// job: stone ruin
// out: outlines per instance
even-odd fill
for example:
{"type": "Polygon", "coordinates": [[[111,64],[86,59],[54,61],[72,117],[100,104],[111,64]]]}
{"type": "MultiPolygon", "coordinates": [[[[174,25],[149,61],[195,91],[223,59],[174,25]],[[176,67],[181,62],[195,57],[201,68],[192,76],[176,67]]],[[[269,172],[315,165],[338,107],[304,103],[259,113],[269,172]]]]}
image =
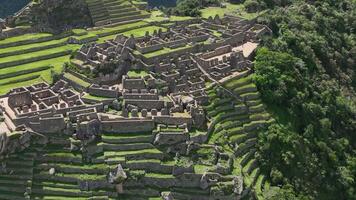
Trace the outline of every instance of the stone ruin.
{"type": "MultiPolygon", "coordinates": [[[[91,84],[79,93],[73,89],[71,83],[61,79],[52,86],[45,83],[40,83],[25,87],[16,88],[0,99],[0,159],[18,151],[22,151],[33,145],[61,144],[61,139],[54,141],[53,136],[66,136],[70,138],[69,147],[66,151],[73,152],[81,155],[81,159],[67,158],[72,162],[83,164],[103,163],[115,167],[108,169],[94,169],[105,171],[106,175],[103,179],[91,181],[78,179],[78,186],[81,191],[109,188],[112,193],[106,194],[116,197],[121,194],[126,194],[130,187],[144,188],[148,185],[157,188],[191,188],[198,189],[210,195],[214,199],[240,199],[247,190],[243,188],[243,179],[239,176],[231,176],[234,155],[226,153],[214,145],[207,145],[209,127],[204,107],[210,100],[206,90],[209,84],[220,84],[226,77],[238,76],[252,68],[251,59],[261,36],[270,32],[266,27],[235,17],[225,16],[224,18],[216,17],[200,21],[199,25],[188,26],[178,23],[170,27],[167,32],[159,30],[141,37],[118,35],[113,39],[100,44],[87,44],[82,46],[71,63],[76,69],[75,71],[86,72],[95,76],[87,77],[91,84]],[[177,162],[189,156],[194,157],[194,153],[201,149],[206,149],[210,152],[212,168],[200,174],[194,173],[193,164],[189,162],[181,164],[177,162]],[[165,171],[168,175],[161,179],[143,175],[138,172],[133,173],[130,169],[138,169],[146,167],[155,172],[165,171]],[[167,48],[173,49],[190,46],[187,50],[149,57],[144,55],[167,48]],[[159,154],[126,155],[128,151],[142,150],[146,148],[159,149],[159,154]],[[171,166],[153,162],[149,159],[163,159],[175,158],[175,165],[171,166]],[[111,159],[112,154],[125,150],[125,160],[111,159]],[[122,136],[138,133],[150,133],[140,138],[122,136]],[[88,94],[99,98],[89,102],[84,97],[88,94]],[[145,72],[135,76],[127,73],[133,70],[145,72]],[[135,158],[144,158],[146,162],[135,162],[135,158]],[[211,29],[221,34],[221,38],[214,35],[211,29]],[[191,134],[199,131],[203,133],[191,134]],[[119,139],[112,138],[119,135],[119,139]],[[110,134],[109,138],[104,136],[110,134]]],[[[181,192],[173,191],[159,193],[163,199],[187,199],[181,192]]],[[[49,167],[49,179],[56,176],[57,169],[49,167]]],[[[198,195],[196,199],[209,199],[198,195]]],[[[61,179],[68,181],[65,176],[61,179]]]]}
{"type": "Polygon", "coordinates": [[[79,94],[73,90],[65,87],[69,84],[63,81],[58,82],[52,87],[45,83],[40,83],[27,87],[23,87],[12,89],[6,97],[2,99],[2,106],[7,116],[8,116],[15,127],[22,125],[30,128],[38,132],[47,133],[54,133],[63,131],[66,126],[65,117],[71,116],[71,113],[76,112],[90,108],[95,108],[102,109],[102,104],[92,105],[85,105],[81,99],[79,94]]]}

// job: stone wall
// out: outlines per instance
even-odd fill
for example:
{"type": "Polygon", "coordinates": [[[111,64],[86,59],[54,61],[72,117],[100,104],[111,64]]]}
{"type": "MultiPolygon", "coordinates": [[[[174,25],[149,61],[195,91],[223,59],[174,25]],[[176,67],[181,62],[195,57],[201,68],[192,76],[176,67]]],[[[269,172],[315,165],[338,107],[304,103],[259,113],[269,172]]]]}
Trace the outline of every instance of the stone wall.
{"type": "Polygon", "coordinates": [[[128,105],[132,105],[137,106],[140,110],[143,109],[149,109],[147,110],[155,109],[160,110],[165,107],[165,105],[166,103],[168,108],[169,106],[169,108],[173,106],[173,104],[172,102],[168,102],[163,100],[158,100],[134,99],[125,99],[124,102],[124,106],[127,107],[128,105]]]}
{"type": "Polygon", "coordinates": [[[105,119],[102,119],[101,124],[102,122],[102,129],[104,132],[113,133],[130,133],[145,132],[149,132],[153,130],[155,126],[152,120],[137,120],[125,119],[115,120],[105,121],[105,119]]]}
{"type": "Polygon", "coordinates": [[[30,123],[30,127],[34,130],[41,133],[59,133],[63,131],[65,129],[66,125],[63,115],[58,115],[56,116],[55,116],[47,118],[40,118],[38,123],[34,122],[30,123]]]}
{"type": "Polygon", "coordinates": [[[189,128],[192,124],[192,119],[189,115],[189,117],[185,117],[167,116],[154,116],[153,119],[154,122],[158,124],[174,125],[178,125],[187,124],[189,128]]]}
{"type": "Polygon", "coordinates": [[[102,86],[98,86],[100,85],[92,84],[88,89],[88,93],[95,96],[99,96],[113,98],[117,98],[118,96],[118,91],[116,87],[102,86]]]}

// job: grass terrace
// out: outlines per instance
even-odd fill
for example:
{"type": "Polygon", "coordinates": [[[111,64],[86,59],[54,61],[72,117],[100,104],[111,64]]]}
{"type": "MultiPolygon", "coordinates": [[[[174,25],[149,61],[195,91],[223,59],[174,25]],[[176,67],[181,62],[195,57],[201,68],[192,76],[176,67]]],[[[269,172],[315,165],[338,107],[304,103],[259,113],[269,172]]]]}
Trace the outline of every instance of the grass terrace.
{"type": "MultiPolygon", "coordinates": [[[[130,37],[128,36],[134,35],[136,37],[141,37],[145,35],[146,31],[149,31],[150,35],[151,34],[156,30],[162,29],[162,31],[166,31],[167,29],[162,27],[156,26],[146,26],[148,27],[139,28],[123,32],[121,33],[124,35],[130,37]]],[[[115,33],[115,35],[111,35],[99,38],[99,43],[105,42],[107,40],[114,39],[116,35],[115,33]]]]}
{"type": "Polygon", "coordinates": [[[26,80],[15,83],[0,85],[0,95],[2,95],[8,93],[11,89],[19,87],[27,86],[38,83],[45,81],[40,77],[38,77],[33,79],[27,80],[26,80]]]}
{"type": "Polygon", "coordinates": [[[90,85],[91,84],[87,82],[69,73],[65,73],[64,76],[66,78],[73,81],[74,82],[84,87],[89,87],[90,85]]]}
{"type": "Polygon", "coordinates": [[[74,50],[78,49],[80,47],[77,45],[66,45],[66,46],[55,48],[48,49],[30,53],[13,56],[5,57],[6,58],[1,58],[0,63],[0,68],[3,68],[13,66],[18,62],[22,64],[28,63],[36,61],[43,60],[42,58],[47,56],[60,57],[55,55],[60,54],[68,54],[74,50]]]}
{"type": "Polygon", "coordinates": [[[153,57],[162,55],[170,53],[177,51],[178,51],[191,48],[193,46],[189,45],[187,45],[185,46],[173,49],[169,48],[164,48],[161,50],[156,51],[144,54],[143,55],[148,58],[152,58],[153,57]]]}
{"type": "Polygon", "coordinates": [[[39,49],[46,49],[54,47],[59,46],[65,45],[68,38],[64,38],[62,39],[46,41],[46,42],[35,43],[24,45],[17,46],[5,48],[0,48],[0,57],[4,57],[10,55],[14,55],[18,54],[22,52],[30,52],[35,51],[39,49]]]}
{"type": "Polygon", "coordinates": [[[83,96],[81,97],[84,98],[97,101],[110,100],[114,98],[111,98],[105,97],[90,95],[91,94],[86,94],[83,96]]]}
{"type": "Polygon", "coordinates": [[[244,5],[242,4],[238,4],[224,3],[226,6],[226,8],[218,7],[209,7],[202,9],[201,10],[201,15],[203,18],[214,17],[217,15],[218,15],[221,17],[223,17],[225,13],[226,14],[233,15],[248,19],[252,19],[258,16],[258,13],[247,13],[244,9],[244,5]]]}
{"type": "Polygon", "coordinates": [[[192,17],[186,16],[176,16],[172,15],[167,17],[165,17],[165,15],[162,11],[156,10],[154,11],[152,11],[151,14],[150,18],[145,19],[144,21],[148,22],[152,22],[169,21],[173,22],[176,21],[183,21],[193,19],[192,17]]]}
{"type": "Polygon", "coordinates": [[[142,70],[131,70],[127,72],[127,75],[130,77],[143,77],[149,74],[147,73],[149,72],[142,70]]]}
{"type": "Polygon", "coordinates": [[[2,45],[6,45],[12,43],[27,41],[35,41],[39,39],[47,38],[53,36],[52,34],[46,33],[31,33],[29,34],[25,34],[20,36],[12,37],[2,40],[0,40],[0,46],[2,45]]]}
{"type": "MultiPolygon", "coordinates": [[[[265,107],[260,100],[258,96],[253,96],[253,99],[249,99],[245,102],[236,102],[232,99],[226,97],[222,98],[216,91],[216,86],[208,89],[207,92],[210,98],[210,104],[205,108],[213,126],[213,128],[210,133],[208,142],[211,144],[220,144],[224,150],[229,151],[233,150],[235,155],[233,174],[242,174],[244,178],[244,186],[256,190],[257,195],[261,195],[263,189],[262,182],[264,178],[259,169],[255,158],[256,146],[255,148],[257,134],[265,128],[273,120],[270,115],[265,109],[265,107]],[[227,144],[236,144],[238,148],[231,149],[227,144]]],[[[251,75],[246,77],[238,78],[234,78],[225,82],[223,86],[241,97],[247,96],[255,91],[256,87],[253,83],[251,75]]],[[[200,172],[206,170],[207,166],[195,166],[195,171],[200,172]]]]}
{"type": "Polygon", "coordinates": [[[137,22],[121,25],[114,27],[110,27],[98,28],[87,31],[100,37],[104,36],[113,35],[126,31],[128,29],[132,29],[141,27],[149,25],[147,24],[149,23],[142,21],[138,21],[140,22],[137,22]]]}

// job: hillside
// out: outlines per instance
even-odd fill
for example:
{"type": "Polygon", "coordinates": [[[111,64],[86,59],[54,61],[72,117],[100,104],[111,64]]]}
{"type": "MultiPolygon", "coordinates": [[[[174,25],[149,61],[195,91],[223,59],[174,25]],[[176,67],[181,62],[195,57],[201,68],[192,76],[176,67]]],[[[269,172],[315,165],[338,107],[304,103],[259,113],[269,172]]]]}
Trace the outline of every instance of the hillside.
{"type": "MultiPolygon", "coordinates": [[[[281,1],[261,0],[232,1],[218,0],[188,0],[168,1],[159,9],[150,9],[151,5],[159,8],[163,1],[125,0],[38,0],[0,31],[0,163],[0,199],[30,199],[67,200],[71,199],[198,200],[228,200],[232,199],[251,200],[356,200],[356,0],[281,1]]],[[[0,16],[17,9],[25,2],[0,0],[0,16]]]]}
{"type": "Polygon", "coordinates": [[[255,80],[264,100],[277,119],[277,123],[269,127],[265,134],[260,135],[259,144],[259,156],[262,167],[270,176],[272,183],[284,185],[285,193],[296,195],[295,199],[354,199],[356,195],[355,190],[355,135],[356,129],[355,110],[355,51],[356,39],[355,34],[356,6],[355,1],[339,0],[341,1],[318,1],[312,2],[296,1],[292,3],[278,4],[267,1],[257,1],[264,4],[269,11],[258,19],[262,22],[268,24],[273,30],[273,37],[265,39],[263,48],[258,51],[255,63],[255,80]]]}

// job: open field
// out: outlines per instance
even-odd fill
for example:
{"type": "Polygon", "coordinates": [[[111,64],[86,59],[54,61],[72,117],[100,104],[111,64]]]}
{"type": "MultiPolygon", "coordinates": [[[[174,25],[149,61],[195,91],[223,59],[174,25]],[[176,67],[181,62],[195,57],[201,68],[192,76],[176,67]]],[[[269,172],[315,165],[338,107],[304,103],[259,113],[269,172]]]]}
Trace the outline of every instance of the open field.
{"type": "Polygon", "coordinates": [[[238,4],[224,3],[226,4],[226,8],[216,7],[210,7],[202,9],[201,12],[203,18],[214,17],[217,15],[218,15],[221,17],[223,17],[225,13],[226,14],[238,16],[243,18],[250,19],[257,17],[258,14],[254,13],[247,13],[244,9],[244,8],[243,4],[238,4]]]}

